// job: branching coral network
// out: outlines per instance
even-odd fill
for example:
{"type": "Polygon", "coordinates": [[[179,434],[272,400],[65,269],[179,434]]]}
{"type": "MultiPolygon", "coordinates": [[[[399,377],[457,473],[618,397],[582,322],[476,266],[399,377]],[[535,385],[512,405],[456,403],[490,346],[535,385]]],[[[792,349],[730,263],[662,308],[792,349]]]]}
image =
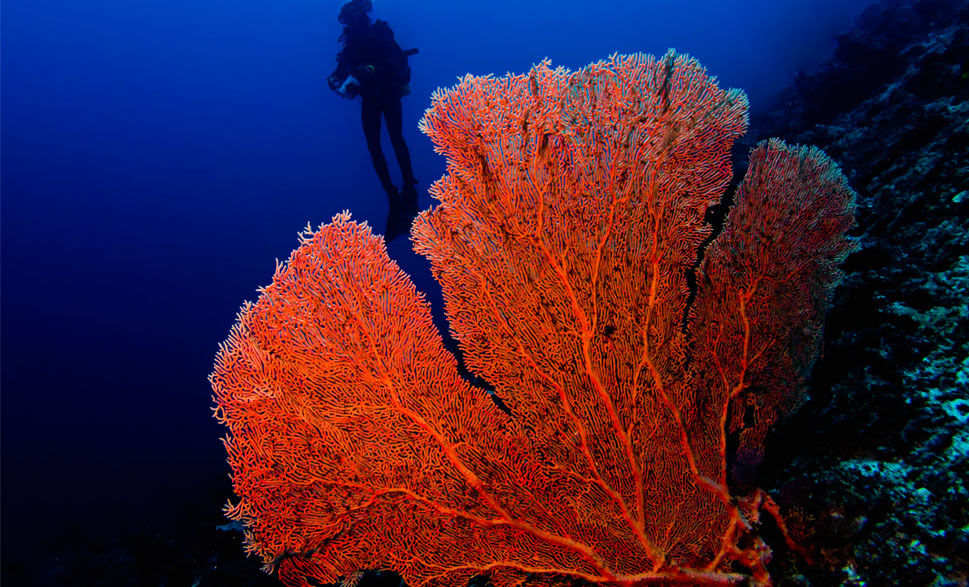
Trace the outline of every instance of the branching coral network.
{"type": "Polygon", "coordinates": [[[769,583],[770,548],[756,534],[763,511],[783,521],[771,499],[759,489],[736,495],[729,482],[732,463],[757,463],[768,428],[796,405],[814,360],[824,311],[839,277],[838,264],[854,247],[845,235],[853,221],[853,194],[835,164],[818,150],[772,140],[757,147],[722,234],[705,251],[693,297],[685,276],[710,232],[703,213],[721,200],[731,178],[730,148],[747,124],[747,100],[739,90],[723,91],[694,59],[671,51],[663,58],[618,55],[575,72],[541,63],[524,76],[466,77],[454,88],[437,92],[420,126],[448,161],[447,173],[430,190],[440,203],[417,217],[412,240],[443,288],[446,314],[470,371],[491,385],[512,413],[499,409],[487,393],[464,380],[434,327],[428,303],[389,257],[382,238],[343,214],[302,236],[301,244],[253,304],[244,305],[211,374],[218,419],[230,429],[225,442],[237,497],[227,514],[245,525],[247,545],[289,586],[336,582],[363,569],[396,569],[410,585],[458,586],[484,574],[498,587],[533,581],[574,580],[613,585],[769,583]]]}

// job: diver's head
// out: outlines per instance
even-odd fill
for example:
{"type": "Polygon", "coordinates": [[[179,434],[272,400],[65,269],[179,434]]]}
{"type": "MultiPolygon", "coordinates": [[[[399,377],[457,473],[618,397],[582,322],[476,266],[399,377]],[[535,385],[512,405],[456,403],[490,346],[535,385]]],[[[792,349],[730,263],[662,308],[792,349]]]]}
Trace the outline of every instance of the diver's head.
{"type": "Polygon", "coordinates": [[[369,23],[369,18],[368,14],[372,9],[372,4],[371,0],[351,0],[342,5],[338,19],[340,23],[349,26],[356,26],[369,23]]]}

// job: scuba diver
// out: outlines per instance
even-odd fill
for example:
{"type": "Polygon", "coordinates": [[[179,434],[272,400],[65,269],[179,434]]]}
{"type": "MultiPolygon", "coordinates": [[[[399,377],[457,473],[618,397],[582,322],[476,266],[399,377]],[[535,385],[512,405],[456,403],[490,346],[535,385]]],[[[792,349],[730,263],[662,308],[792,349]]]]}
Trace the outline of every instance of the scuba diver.
{"type": "Polygon", "coordinates": [[[329,87],[348,100],[360,95],[362,102],[362,123],[367,145],[375,170],[389,201],[389,211],[385,233],[388,242],[409,230],[411,222],[417,213],[417,194],[410,155],[402,134],[401,98],[409,93],[410,69],[407,60],[408,56],[417,53],[417,49],[402,50],[395,40],[393,32],[386,21],[378,20],[371,22],[369,13],[372,9],[371,0],[350,0],[342,6],[338,19],[344,28],[339,40],[344,45],[337,56],[337,68],[328,78],[329,87]],[[403,184],[400,190],[393,184],[380,143],[381,115],[386,121],[388,132],[402,174],[403,184]]]}

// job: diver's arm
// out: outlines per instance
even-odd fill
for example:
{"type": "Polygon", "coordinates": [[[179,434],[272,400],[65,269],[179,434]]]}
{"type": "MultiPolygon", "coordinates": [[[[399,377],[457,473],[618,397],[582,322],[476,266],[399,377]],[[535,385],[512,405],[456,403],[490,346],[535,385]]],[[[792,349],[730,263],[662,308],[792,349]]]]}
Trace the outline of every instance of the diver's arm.
{"type": "Polygon", "coordinates": [[[331,89],[339,92],[339,89],[352,74],[352,69],[349,57],[350,56],[346,43],[336,57],[337,64],[335,69],[328,78],[328,84],[331,89]]]}

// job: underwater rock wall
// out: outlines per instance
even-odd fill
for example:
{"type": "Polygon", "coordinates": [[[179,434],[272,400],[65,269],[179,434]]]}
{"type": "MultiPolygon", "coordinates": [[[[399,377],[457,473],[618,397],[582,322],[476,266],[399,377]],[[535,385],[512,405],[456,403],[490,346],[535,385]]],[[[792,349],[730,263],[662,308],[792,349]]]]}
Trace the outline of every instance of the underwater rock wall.
{"type": "Polygon", "coordinates": [[[762,474],[791,512],[793,524],[820,553],[819,566],[796,566],[778,554],[775,563],[788,566],[787,575],[803,585],[966,585],[969,580],[969,304],[969,10],[967,1],[891,0],[867,9],[853,31],[841,37],[835,55],[814,74],[800,76],[771,113],[754,119],[748,141],[776,135],[788,141],[817,145],[839,162],[859,196],[857,216],[862,249],[846,261],[847,280],[840,286],[829,321],[823,362],[819,363],[809,400],[795,416],[777,431],[777,443],[762,474]]]}

